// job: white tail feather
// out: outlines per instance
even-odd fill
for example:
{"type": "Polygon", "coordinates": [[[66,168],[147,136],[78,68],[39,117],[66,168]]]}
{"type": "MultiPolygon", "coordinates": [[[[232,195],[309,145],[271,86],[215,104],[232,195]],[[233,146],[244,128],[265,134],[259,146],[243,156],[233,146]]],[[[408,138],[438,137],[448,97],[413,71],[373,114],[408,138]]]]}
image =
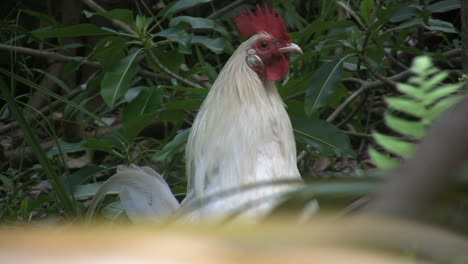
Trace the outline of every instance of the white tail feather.
{"type": "Polygon", "coordinates": [[[169,187],[160,174],[148,167],[140,167],[133,165],[129,167],[121,165],[117,167],[117,173],[110,178],[104,183],[96,194],[89,208],[86,220],[90,220],[99,202],[113,186],[122,186],[122,190],[119,194],[122,206],[130,219],[134,222],[139,222],[164,218],[170,216],[180,207],[179,203],[172,193],[169,187]]]}

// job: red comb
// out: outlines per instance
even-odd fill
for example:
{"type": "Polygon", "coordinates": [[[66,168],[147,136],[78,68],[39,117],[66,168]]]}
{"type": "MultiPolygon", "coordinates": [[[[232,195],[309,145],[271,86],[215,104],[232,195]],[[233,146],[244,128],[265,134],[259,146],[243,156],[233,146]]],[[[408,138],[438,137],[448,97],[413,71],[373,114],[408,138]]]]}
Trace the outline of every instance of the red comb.
{"type": "Polygon", "coordinates": [[[255,15],[249,10],[247,10],[247,14],[240,12],[239,15],[234,18],[234,21],[237,27],[240,34],[249,37],[256,34],[260,32],[266,32],[270,34],[274,37],[287,43],[290,43],[292,40],[287,31],[287,29],[283,19],[273,8],[271,11],[265,3],[263,11],[257,3],[257,10],[255,15]]]}

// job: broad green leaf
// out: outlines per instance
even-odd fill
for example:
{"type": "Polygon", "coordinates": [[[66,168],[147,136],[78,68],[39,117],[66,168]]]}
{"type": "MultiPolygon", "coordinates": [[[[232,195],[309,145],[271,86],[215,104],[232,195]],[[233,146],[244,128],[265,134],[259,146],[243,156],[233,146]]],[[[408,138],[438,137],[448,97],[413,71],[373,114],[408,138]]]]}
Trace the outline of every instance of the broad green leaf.
{"type": "Polygon", "coordinates": [[[187,16],[179,16],[172,19],[169,25],[171,27],[175,27],[181,23],[185,23],[189,24],[192,28],[197,29],[211,29],[217,31],[222,34],[227,35],[228,33],[225,28],[213,21],[214,20],[204,18],[187,16]]]}
{"type": "Polygon", "coordinates": [[[173,5],[165,12],[165,15],[167,15],[184,10],[191,7],[199,5],[205,3],[211,2],[211,0],[179,0],[173,5]]]}
{"type": "Polygon", "coordinates": [[[190,53],[189,50],[188,45],[191,41],[193,36],[191,35],[193,34],[189,34],[183,30],[178,28],[170,28],[165,30],[164,30],[155,34],[157,36],[163,37],[171,41],[177,42],[178,43],[182,46],[182,50],[180,51],[186,51],[183,53],[190,53]]]}
{"type": "Polygon", "coordinates": [[[421,12],[422,11],[418,8],[413,6],[406,6],[398,9],[391,15],[389,20],[394,23],[396,22],[400,22],[419,15],[421,12]]]}
{"type": "Polygon", "coordinates": [[[349,2],[336,1],[336,3],[342,7],[342,8],[346,10],[348,14],[352,16],[364,29],[365,27],[365,26],[361,19],[361,17],[349,6],[349,2]]]}
{"type": "Polygon", "coordinates": [[[202,103],[203,101],[200,99],[187,99],[185,100],[181,100],[169,103],[164,104],[163,106],[165,109],[172,110],[186,110],[195,108],[199,107],[202,103]]]}
{"type": "Polygon", "coordinates": [[[94,177],[97,173],[102,172],[106,170],[108,170],[108,168],[94,165],[87,165],[73,172],[68,178],[68,179],[67,183],[71,190],[74,190],[77,185],[82,184],[86,182],[90,179],[94,177]]]}
{"type": "Polygon", "coordinates": [[[354,157],[355,153],[351,146],[348,136],[343,132],[330,123],[322,120],[307,118],[291,118],[294,130],[296,134],[296,139],[304,143],[309,144],[317,149],[325,155],[335,155],[333,154],[344,155],[354,157]]]}
{"type": "Polygon", "coordinates": [[[46,31],[36,32],[33,34],[37,37],[43,39],[47,38],[51,38],[58,37],[56,38],[75,37],[84,36],[103,35],[107,35],[112,33],[100,28],[93,24],[78,24],[76,25],[67,26],[55,28],[46,31]]]}
{"type": "Polygon", "coordinates": [[[361,14],[366,21],[369,22],[371,18],[374,7],[375,9],[374,0],[363,0],[362,2],[361,0],[360,8],[361,14]]]}
{"type": "Polygon", "coordinates": [[[393,137],[394,136],[389,136],[379,133],[375,132],[374,131],[373,136],[376,142],[385,149],[390,152],[401,157],[406,158],[410,158],[413,153],[415,149],[415,144],[403,141],[401,138],[393,137]]]}
{"type": "Polygon", "coordinates": [[[113,153],[113,147],[112,143],[102,139],[92,138],[90,139],[88,139],[82,146],[90,149],[102,151],[109,153],[113,153]]]}
{"type": "Polygon", "coordinates": [[[127,46],[126,42],[121,38],[112,36],[105,38],[101,39],[96,45],[93,51],[92,58],[98,60],[102,64],[105,71],[109,71],[114,66],[125,56],[125,50],[127,46]]]}
{"type": "Polygon", "coordinates": [[[217,38],[213,39],[208,37],[202,36],[193,36],[192,41],[193,44],[201,44],[203,45],[215,53],[219,54],[223,52],[226,45],[226,40],[223,38],[217,38]]]}
{"type": "Polygon", "coordinates": [[[139,66],[136,62],[140,49],[136,53],[131,54],[124,58],[117,64],[113,67],[111,71],[105,73],[103,78],[101,82],[101,95],[106,103],[109,107],[113,108],[119,99],[126,93],[130,86],[132,80],[139,70],[139,66]]]}
{"type": "Polygon", "coordinates": [[[289,116],[292,118],[305,118],[307,117],[304,111],[304,101],[302,100],[289,100],[285,102],[287,107],[286,108],[287,111],[289,116]]]}
{"type": "Polygon", "coordinates": [[[320,67],[313,75],[311,79],[310,84],[306,92],[305,103],[305,111],[309,117],[312,115],[314,111],[325,105],[329,97],[332,93],[338,82],[341,77],[342,69],[342,63],[345,58],[341,58],[325,64],[320,67]]]}
{"type": "Polygon", "coordinates": [[[133,24],[134,20],[134,12],[128,9],[112,9],[114,10],[106,11],[98,11],[96,14],[100,15],[105,17],[114,19],[119,20],[129,25],[133,24]]]}
{"type": "Polygon", "coordinates": [[[182,54],[177,51],[179,50],[173,49],[169,50],[165,50],[157,48],[153,48],[155,49],[152,49],[154,53],[163,65],[164,65],[172,71],[176,73],[180,71],[180,65],[185,63],[185,56],[182,54]]]}
{"type": "Polygon", "coordinates": [[[427,29],[433,31],[439,31],[447,33],[458,33],[457,29],[455,27],[452,23],[445,21],[442,20],[429,18],[428,24],[426,26],[427,29]]]}
{"type": "Polygon", "coordinates": [[[396,97],[392,98],[386,98],[385,100],[389,106],[389,108],[412,115],[416,117],[424,117],[424,116],[426,112],[425,106],[421,103],[411,99],[400,97],[396,97]]]}
{"type": "Polygon", "coordinates": [[[293,39],[297,40],[298,38],[302,41],[309,41],[310,37],[315,33],[326,31],[331,29],[346,28],[351,27],[356,25],[352,21],[348,20],[334,21],[325,21],[318,19],[313,22],[309,24],[299,32],[295,32],[291,33],[293,39]]]}
{"type": "Polygon", "coordinates": [[[156,152],[154,156],[153,155],[154,160],[159,161],[167,160],[170,161],[175,154],[183,152],[185,149],[186,142],[187,142],[190,131],[190,129],[186,129],[178,133],[174,138],[174,139],[164,146],[162,150],[156,152]]]}
{"type": "Polygon", "coordinates": [[[387,170],[389,169],[393,169],[399,166],[400,165],[399,161],[388,156],[376,150],[372,147],[369,147],[368,152],[369,155],[372,161],[378,168],[387,170]]]}
{"type": "MultiPolygon", "coordinates": [[[[88,199],[95,196],[95,195],[98,191],[103,183],[93,183],[91,184],[79,185],[74,189],[73,194],[74,198],[78,200],[88,199]]],[[[111,187],[107,194],[117,194],[121,191],[121,186],[115,185],[111,187]]]]}
{"type": "Polygon", "coordinates": [[[86,150],[86,149],[83,145],[84,141],[82,141],[74,143],[66,142],[60,139],[59,139],[55,146],[50,150],[46,153],[48,157],[52,157],[58,155],[62,153],[64,154],[68,153],[72,153],[86,150]]]}
{"type": "Polygon", "coordinates": [[[9,190],[14,190],[15,188],[15,186],[12,181],[8,177],[3,174],[0,174],[0,182],[3,184],[0,184],[0,189],[3,189],[4,191],[9,190]]]}
{"type": "Polygon", "coordinates": [[[427,7],[427,11],[428,10],[434,13],[445,12],[450,11],[455,9],[459,9],[461,6],[461,1],[459,0],[446,0],[442,1],[439,1],[432,4],[427,7]]]}
{"type": "Polygon", "coordinates": [[[154,87],[149,87],[144,90],[133,100],[126,106],[123,112],[124,133],[128,141],[132,141],[146,126],[153,122],[154,117],[157,111],[160,109],[163,95],[161,89],[157,89],[154,87]]]}
{"type": "Polygon", "coordinates": [[[388,127],[401,134],[411,136],[417,139],[419,139],[423,138],[426,134],[426,129],[421,122],[417,121],[408,121],[408,120],[397,117],[387,112],[384,115],[385,122],[388,127]]]}

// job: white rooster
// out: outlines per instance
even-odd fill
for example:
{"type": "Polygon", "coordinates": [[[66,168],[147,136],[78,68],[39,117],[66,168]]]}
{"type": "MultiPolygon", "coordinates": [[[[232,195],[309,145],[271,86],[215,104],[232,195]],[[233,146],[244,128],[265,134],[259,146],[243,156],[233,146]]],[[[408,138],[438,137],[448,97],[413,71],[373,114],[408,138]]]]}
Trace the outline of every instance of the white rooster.
{"type": "Polygon", "coordinates": [[[241,215],[255,217],[262,216],[269,212],[273,206],[279,203],[281,194],[294,188],[294,184],[284,185],[267,185],[275,181],[290,180],[300,182],[301,178],[296,163],[296,147],[291,123],[274,82],[282,79],[288,73],[290,62],[287,52],[303,52],[296,44],[292,43],[283,20],[276,11],[257,6],[256,15],[249,11],[245,14],[241,13],[234,19],[240,34],[250,38],[239,46],[222,69],[207,96],[193,124],[186,148],[186,169],[188,180],[187,195],[180,206],[171,193],[169,188],[160,175],[146,167],[120,167],[117,174],[110,178],[95,199],[90,211],[94,210],[96,203],[109,186],[116,184],[122,184],[121,200],[124,208],[132,220],[137,221],[143,218],[168,216],[180,210],[198,208],[187,213],[189,219],[217,219],[233,215],[245,209],[241,215]],[[245,190],[243,186],[261,183],[266,184],[245,190]],[[230,194],[236,188],[241,190],[230,194]],[[217,196],[220,192],[226,194],[217,196]]]}

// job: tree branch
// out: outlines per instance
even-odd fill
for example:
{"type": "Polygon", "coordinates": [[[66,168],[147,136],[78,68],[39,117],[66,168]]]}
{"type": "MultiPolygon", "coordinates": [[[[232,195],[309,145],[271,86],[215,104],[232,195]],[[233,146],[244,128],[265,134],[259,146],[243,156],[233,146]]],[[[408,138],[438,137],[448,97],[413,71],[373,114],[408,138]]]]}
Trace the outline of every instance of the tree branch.
{"type": "MultiPolygon", "coordinates": [[[[336,118],[344,109],[348,105],[364,92],[369,89],[381,86],[386,83],[394,85],[397,82],[401,81],[409,77],[411,74],[410,68],[406,70],[401,72],[390,77],[385,77],[380,75],[381,79],[375,81],[369,82],[371,81],[366,81],[356,78],[345,78],[341,81],[355,82],[361,85],[359,89],[352,94],[337,108],[336,107],[335,111],[325,120],[329,122],[333,122],[336,118]]],[[[457,55],[461,53],[461,49],[457,48],[458,49],[449,50],[441,54],[444,56],[449,57],[457,55]]]]}
{"type": "MultiPolygon", "coordinates": [[[[370,82],[360,80],[363,81],[359,83],[362,83],[361,87],[352,94],[337,108],[335,110],[326,120],[328,122],[333,122],[338,115],[343,111],[345,107],[353,101],[361,94],[367,90],[373,88],[378,87],[384,84],[384,82],[380,80],[370,82]]],[[[411,70],[407,70],[395,75],[394,75],[390,77],[386,77],[386,79],[393,81],[393,82],[400,81],[407,78],[411,75],[411,70]]],[[[358,79],[352,78],[342,79],[345,81],[355,81],[360,79],[358,79]]]]}
{"type": "MultiPolygon", "coordinates": [[[[101,69],[102,65],[98,62],[89,61],[82,57],[72,57],[68,56],[58,53],[39,50],[28,48],[23,47],[0,44],[0,50],[11,51],[36,57],[44,58],[52,61],[67,62],[72,62],[72,61],[81,63],[83,65],[95,68],[101,69]]],[[[147,71],[140,71],[139,74],[143,76],[157,79],[167,81],[171,79],[164,75],[147,71]]]]}
{"type": "Polygon", "coordinates": [[[247,2],[252,0],[238,0],[236,1],[235,1],[221,9],[215,12],[206,18],[211,19],[215,19],[220,17],[239,6],[247,2]]]}
{"type": "MultiPolygon", "coordinates": [[[[149,54],[158,67],[159,67],[170,76],[175,79],[190,86],[198,88],[202,88],[203,87],[199,85],[178,75],[162,64],[159,60],[150,49],[146,49],[146,50],[149,54]]],[[[137,33],[131,28],[126,24],[120,21],[107,17],[106,18],[108,19],[117,27],[128,33],[135,35],[137,35],[137,33]]],[[[106,11],[105,9],[100,6],[92,0],[80,0],[95,11],[106,11]]],[[[151,40],[148,46],[153,47],[155,44],[151,40]]]]}

